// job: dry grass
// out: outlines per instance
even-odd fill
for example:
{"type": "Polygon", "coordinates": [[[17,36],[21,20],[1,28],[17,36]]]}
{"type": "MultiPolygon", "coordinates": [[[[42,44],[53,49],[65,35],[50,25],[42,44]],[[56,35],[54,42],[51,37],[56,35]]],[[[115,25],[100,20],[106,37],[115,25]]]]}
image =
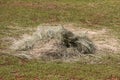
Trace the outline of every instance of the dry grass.
{"type": "Polygon", "coordinates": [[[93,41],[97,48],[97,50],[98,52],[96,53],[104,53],[102,54],[109,53],[107,54],[112,53],[119,53],[120,51],[120,44],[119,46],[120,42],[119,38],[115,35],[114,34],[112,30],[112,29],[105,28],[105,27],[100,29],[96,29],[82,28],[82,27],[80,24],[79,27],[74,27],[77,25],[69,24],[70,25],[67,24],[63,26],[67,27],[65,28],[73,32],[78,35],[81,34],[85,34],[93,41]]]}
{"type": "MultiPolygon", "coordinates": [[[[87,54],[94,53],[95,51],[95,47],[92,41],[87,38],[87,36],[83,35],[79,35],[79,36],[74,34],[70,31],[69,31],[60,25],[58,26],[39,26],[36,32],[35,32],[30,36],[27,35],[22,38],[22,39],[15,41],[14,42],[12,46],[11,45],[11,49],[13,49],[17,51],[20,51],[19,57],[20,55],[24,56],[25,57],[26,55],[29,54],[33,56],[35,58],[50,59],[54,59],[71,58],[76,56],[80,56],[82,54],[87,54]],[[26,54],[20,53],[23,52],[28,53],[26,54]]],[[[28,58],[30,58],[29,56],[28,58]]]]}
{"type": "Polygon", "coordinates": [[[79,28],[74,26],[78,26],[74,24],[64,24],[64,28],[60,25],[56,26],[56,24],[51,26],[48,24],[44,25],[38,26],[37,31],[33,32],[33,34],[31,35],[24,35],[22,38],[15,40],[11,48],[17,51],[15,55],[22,58],[27,58],[29,59],[38,58],[36,59],[41,58],[44,60],[52,60],[61,59],[65,61],[81,61],[89,63],[94,63],[99,62],[102,58],[106,56],[111,56],[114,52],[117,56],[117,53],[119,53],[120,46],[119,45],[119,39],[112,34],[110,29],[102,29],[98,30],[94,29],[89,29],[83,28],[79,26],[79,28]],[[94,54],[85,54],[87,53],[96,53],[94,54]],[[96,45],[93,45],[93,41],[94,43],[96,45]],[[88,35],[89,37],[89,38],[87,37],[88,35]],[[112,43],[113,42],[115,43],[112,43]]]}

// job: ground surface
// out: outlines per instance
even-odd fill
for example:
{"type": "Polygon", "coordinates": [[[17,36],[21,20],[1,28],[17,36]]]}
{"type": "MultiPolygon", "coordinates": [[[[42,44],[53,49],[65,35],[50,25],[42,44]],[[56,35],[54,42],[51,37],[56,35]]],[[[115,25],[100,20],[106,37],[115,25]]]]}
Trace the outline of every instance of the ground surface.
{"type": "MultiPolygon", "coordinates": [[[[119,55],[115,54],[119,54],[119,50],[120,28],[120,1],[118,0],[65,0],[0,0],[0,80],[32,80],[120,80],[120,60],[119,55]],[[106,41],[105,44],[102,42],[98,44],[101,47],[109,48],[110,50],[113,49],[113,51],[107,53],[114,53],[114,55],[110,56],[106,56],[102,61],[102,63],[94,64],[90,64],[78,62],[71,63],[55,62],[45,62],[33,60],[31,61],[26,60],[22,60],[18,58],[6,55],[1,55],[4,53],[9,53],[11,52],[9,48],[9,47],[12,43],[13,39],[15,39],[19,38],[24,34],[31,34],[36,28],[39,24],[44,24],[42,23],[51,25],[54,24],[74,24],[74,26],[79,27],[84,31],[88,31],[89,35],[93,35],[92,36],[91,38],[97,42],[97,40],[93,38],[97,35],[102,36],[101,41],[106,41]]],[[[73,28],[69,30],[74,30],[74,28],[73,28]]],[[[70,27],[68,26],[68,28],[72,28],[70,27]]]]}

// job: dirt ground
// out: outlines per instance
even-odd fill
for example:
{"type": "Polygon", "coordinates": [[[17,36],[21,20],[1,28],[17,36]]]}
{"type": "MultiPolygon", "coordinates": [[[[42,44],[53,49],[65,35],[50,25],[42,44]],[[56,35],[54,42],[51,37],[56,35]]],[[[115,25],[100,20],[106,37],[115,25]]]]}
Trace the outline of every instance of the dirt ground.
{"type": "Polygon", "coordinates": [[[84,32],[87,36],[88,37],[91,39],[96,46],[97,48],[97,53],[119,53],[120,51],[120,44],[119,46],[120,42],[118,38],[114,36],[115,35],[111,33],[113,32],[109,29],[105,28],[97,30],[98,29],[91,29],[79,27],[76,27],[71,24],[68,25],[65,25],[65,28],[69,30],[78,35],[80,34],[84,34],[84,32]]]}

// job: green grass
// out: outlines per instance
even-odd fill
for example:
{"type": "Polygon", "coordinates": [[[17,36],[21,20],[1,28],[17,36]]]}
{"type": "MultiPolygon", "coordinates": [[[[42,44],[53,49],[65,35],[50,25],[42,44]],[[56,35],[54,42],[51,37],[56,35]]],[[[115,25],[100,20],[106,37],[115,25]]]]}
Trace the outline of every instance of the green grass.
{"type": "MultiPolygon", "coordinates": [[[[79,24],[87,28],[93,28],[97,29],[102,28],[107,28],[112,30],[113,34],[115,34],[120,40],[120,1],[118,0],[0,0],[0,53],[3,52],[10,52],[8,48],[12,42],[6,39],[5,40],[2,38],[7,38],[12,37],[17,38],[26,33],[32,33],[31,29],[36,27],[38,25],[44,23],[51,23],[49,24],[56,23],[62,23],[60,24],[69,23],[74,23],[78,25],[79,27],[79,24]]],[[[120,76],[120,69],[119,64],[117,64],[120,60],[115,58],[105,58],[104,60],[108,61],[106,62],[108,63],[100,64],[85,64],[77,62],[75,63],[71,63],[51,62],[46,62],[36,61],[32,60],[32,61],[21,60],[17,58],[9,56],[0,56],[0,80],[18,80],[22,79],[23,80],[36,80],[34,79],[43,80],[105,80],[105,79],[114,77],[114,76],[119,78],[120,76]]]]}
{"type": "Polygon", "coordinates": [[[1,4],[0,8],[1,14],[0,18],[1,24],[11,25],[12,24],[16,23],[22,26],[30,26],[37,25],[41,23],[61,22],[79,22],[91,24],[104,25],[111,25],[115,24],[116,25],[120,25],[120,14],[119,16],[120,10],[120,4],[118,0],[98,0],[51,0],[53,1],[47,0],[18,0],[20,1],[12,0],[8,0],[10,1],[5,0],[1,0],[1,4]]]}
{"type": "MultiPolygon", "coordinates": [[[[30,31],[22,30],[28,28],[35,27],[40,24],[43,23],[62,23],[60,24],[69,23],[73,23],[87,25],[84,27],[91,28],[102,28],[106,27],[112,29],[115,34],[120,38],[120,5],[120,1],[118,0],[96,0],[0,0],[0,39],[6,37],[17,37],[27,32],[31,32],[30,31]],[[13,26],[12,28],[9,26],[13,26]]],[[[4,47],[2,43],[0,45],[1,50],[8,46],[7,43],[4,47]]],[[[5,43],[5,41],[1,41],[4,43],[5,43]]]]}
{"type": "MultiPolygon", "coordinates": [[[[0,27],[5,27],[5,28],[10,25],[14,26],[17,25],[21,26],[22,27],[31,27],[36,26],[41,23],[67,23],[65,22],[80,23],[87,24],[91,26],[98,25],[103,25],[109,27],[111,26],[112,28],[117,26],[118,28],[120,24],[120,6],[120,1],[116,0],[95,0],[51,0],[53,1],[47,0],[10,0],[1,0],[0,3],[0,27]]],[[[1,28],[0,31],[2,30],[1,28]]]]}
{"type": "Polygon", "coordinates": [[[5,80],[36,80],[34,79],[43,80],[75,80],[104,80],[108,78],[115,77],[120,78],[120,65],[114,64],[115,63],[107,64],[85,64],[77,62],[73,63],[69,63],[55,62],[50,62],[34,61],[21,60],[17,58],[13,57],[6,56],[2,56],[1,58],[0,56],[0,78],[4,79],[5,80]]]}

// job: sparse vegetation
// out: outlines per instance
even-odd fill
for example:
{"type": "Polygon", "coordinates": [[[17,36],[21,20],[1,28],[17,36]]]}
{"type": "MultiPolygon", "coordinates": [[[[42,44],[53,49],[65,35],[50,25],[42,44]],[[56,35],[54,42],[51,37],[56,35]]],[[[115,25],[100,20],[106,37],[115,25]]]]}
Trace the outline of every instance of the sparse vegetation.
{"type": "MultiPolygon", "coordinates": [[[[47,59],[51,58],[55,59],[59,59],[68,57],[71,58],[74,56],[76,56],[76,57],[81,55],[82,54],[90,54],[95,53],[95,49],[96,49],[94,44],[93,43],[85,34],[79,35],[74,34],[70,31],[69,31],[62,26],[40,26],[36,32],[35,32],[30,36],[26,36],[22,39],[15,41],[11,47],[11,49],[13,49],[17,51],[21,51],[20,55],[21,54],[23,54],[22,57],[24,54],[24,58],[26,55],[30,56],[30,55],[34,56],[31,58],[40,58],[47,57],[43,59],[47,59]],[[23,51],[27,53],[28,54],[23,53],[21,52],[23,51]]],[[[15,52],[16,54],[17,56],[17,52],[15,52]]],[[[18,56],[20,56],[19,54],[18,56]]]]}

